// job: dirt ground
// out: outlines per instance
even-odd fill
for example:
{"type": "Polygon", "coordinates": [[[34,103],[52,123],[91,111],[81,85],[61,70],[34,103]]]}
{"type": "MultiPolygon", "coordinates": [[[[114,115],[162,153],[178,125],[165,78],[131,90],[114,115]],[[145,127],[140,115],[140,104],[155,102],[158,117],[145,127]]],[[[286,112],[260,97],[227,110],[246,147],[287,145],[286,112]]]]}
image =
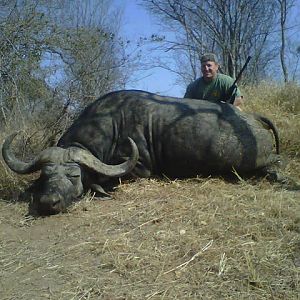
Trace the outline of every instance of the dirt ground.
{"type": "Polygon", "coordinates": [[[247,182],[230,183],[218,178],[195,179],[179,181],[157,180],[142,180],[122,184],[115,192],[111,201],[100,201],[89,195],[73,206],[68,213],[42,218],[26,217],[28,203],[0,201],[0,299],[180,299],[299,299],[300,291],[300,199],[299,192],[288,191],[265,182],[255,184],[247,182]]]}

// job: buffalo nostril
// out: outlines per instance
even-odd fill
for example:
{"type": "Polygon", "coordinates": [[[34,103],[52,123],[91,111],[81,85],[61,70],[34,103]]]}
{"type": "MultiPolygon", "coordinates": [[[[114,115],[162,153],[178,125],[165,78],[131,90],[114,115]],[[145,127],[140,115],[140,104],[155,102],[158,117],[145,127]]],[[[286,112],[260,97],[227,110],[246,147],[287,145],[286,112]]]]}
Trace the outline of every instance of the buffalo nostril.
{"type": "Polygon", "coordinates": [[[52,197],[44,196],[42,197],[41,197],[39,202],[37,205],[37,210],[40,215],[49,215],[56,214],[62,211],[62,204],[61,200],[57,197],[52,197]]]}
{"type": "Polygon", "coordinates": [[[51,209],[55,209],[57,210],[62,202],[62,197],[61,197],[58,195],[42,195],[44,196],[40,197],[40,205],[46,208],[46,207],[51,210],[51,209]]]}

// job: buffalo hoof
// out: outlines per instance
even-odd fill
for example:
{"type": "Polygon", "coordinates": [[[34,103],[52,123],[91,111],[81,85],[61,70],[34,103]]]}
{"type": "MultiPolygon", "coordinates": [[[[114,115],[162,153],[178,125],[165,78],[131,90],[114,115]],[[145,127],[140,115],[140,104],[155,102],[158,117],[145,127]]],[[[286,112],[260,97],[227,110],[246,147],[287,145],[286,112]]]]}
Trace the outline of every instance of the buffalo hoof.
{"type": "Polygon", "coordinates": [[[300,189],[300,184],[295,180],[294,179],[284,175],[277,171],[273,170],[268,170],[266,178],[270,181],[273,182],[278,183],[288,190],[299,191],[300,189]]]}

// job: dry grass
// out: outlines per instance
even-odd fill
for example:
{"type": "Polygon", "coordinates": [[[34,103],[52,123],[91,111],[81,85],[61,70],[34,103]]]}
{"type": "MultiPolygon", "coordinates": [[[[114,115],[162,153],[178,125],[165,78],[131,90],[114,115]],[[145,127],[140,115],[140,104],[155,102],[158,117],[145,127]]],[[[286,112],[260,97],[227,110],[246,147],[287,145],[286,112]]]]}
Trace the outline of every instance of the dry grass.
{"type": "Polygon", "coordinates": [[[300,112],[300,85],[290,85],[286,87],[282,87],[271,83],[263,83],[257,88],[254,87],[245,89],[245,95],[247,100],[245,104],[245,110],[250,111],[259,112],[272,120],[279,129],[281,141],[282,152],[286,155],[290,155],[291,158],[300,156],[300,120],[299,116],[300,112]]]}
{"type": "Polygon", "coordinates": [[[297,299],[300,291],[300,239],[299,194],[278,189],[264,181],[255,185],[244,182],[233,184],[217,178],[199,179],[180,181],[140,180],[122,185],[116,190],[113,201],[101,202],[87,197],[73,207],[69,214],[37,219],[24,219],[26,209],[25,204],[2,203],[0,216],[1,238],[1,299],[192,299],[297,299]]]}
{"type": "MultiPolygon", "coordinates": [[[[183,299],[299,299],[300,291],[300,201],[299,192],[288,191],[263,180],[255,182],[249,180],[232,183],[220,178],[194,178],[174,181],[151,179],[123,183],[117,188],[111,201],[100,201],[88,195],[70,209],[69,213],[43,218],[34,219],[26,217],[27,203],[0,201],[0,299],[183,299]]],[[[299,134],[300,123],[299,110],[287,108],[280,97],[284,91],[265,87],[257,91],[250,89],[246,91],[249,100],[245,110],[261,112],[270,117],[279,128],[283,143],[283,153],[289,158],[286,172],[300,181],[299,134]],[[285,127],[288,121],[291,128],[285,127]]],[[[6,195],[16,188],[21,189],[25,184],[23,177],[17,177],[2,168],[0,176],[1,189],[6,195]]]]}

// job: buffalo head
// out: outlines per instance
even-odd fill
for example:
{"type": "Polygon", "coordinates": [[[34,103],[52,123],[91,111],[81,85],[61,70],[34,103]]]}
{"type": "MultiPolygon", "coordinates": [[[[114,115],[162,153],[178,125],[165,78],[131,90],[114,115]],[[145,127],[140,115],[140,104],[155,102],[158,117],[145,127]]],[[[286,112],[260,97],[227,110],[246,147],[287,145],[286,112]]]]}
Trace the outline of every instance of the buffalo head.
{"type": "Polygon", "coordinates": [[[59,147],[50,147],[44,150],[30,162],[26,163],[17,159],[11,150],[11,144],[17,133],[15,133],[6,138],[2,148],[2,152],[3,158],[10,169],[20,174],[28,174],[40,170],[40,176],[30,189],[32,198],[32,205],[38,214],[43,215],[54,214],[65,211],[68,206],[82,195],[84,191],[83,182],[85,171],[97,175],[112,177],[117,177],[122,176],[130,172],[136,165],[139,155],[137,147],[133,140],[129,138],[132,153],[128,160],[118,165],[108,165],[102,162],[89,151],[75,146],[64,149],[59,147]]]}

